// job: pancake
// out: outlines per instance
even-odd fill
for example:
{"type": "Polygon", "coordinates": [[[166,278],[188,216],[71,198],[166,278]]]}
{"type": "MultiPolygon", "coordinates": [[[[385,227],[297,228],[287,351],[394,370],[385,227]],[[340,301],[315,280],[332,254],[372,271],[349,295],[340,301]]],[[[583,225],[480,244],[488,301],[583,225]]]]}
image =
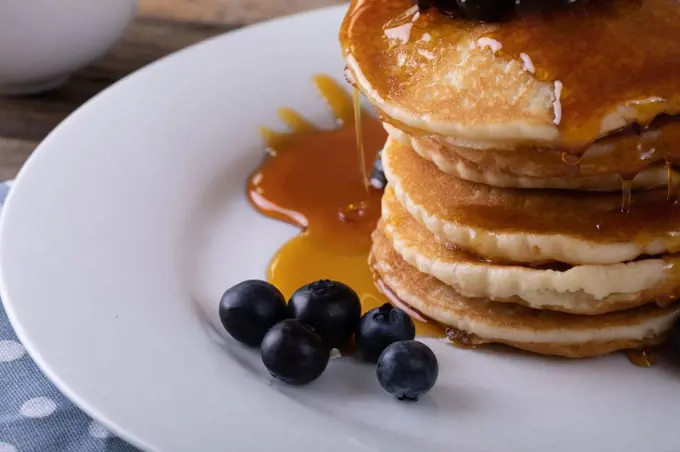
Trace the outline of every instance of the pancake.
{"type": "Polygon", "coordinates": [[[411,215],[439,238],[486,259],[528,263],[562,262],[574,265],[589,264],[611,264],[630,261],[642,256],[676,252],[680,250],[680,204],[668,200],[666,189],[635,192],[628,209],[622,210],[622,194],[549,190],[500,189],[466,181],[442,172],[433,164],[418,156],[412,149],[389,138],[382,153],[383,170],[399,201],[411,215]]]}
{"type": "Polygon", "coordinates": [[[521,349],[542,354],[576,358],[602,355],[623,349],[640,347],[659,343],[680,314],[680,308],[675,305],[662,308],[653,305],[597,316],[585,316],[538,310],[512,304],[490,302],[461,296],[452,288],[433,277],[425,275],[406,263],[391,247],[389,242],[379,227],[374,233],[370,264],[379,280],[400,300],[433,320],[465,332],[468,339],[474,343],[492,342],[505,344],[521,349]]]}
{"type": "Polygon", "coordinates": [[[672,147],[680,148],[680,121],[675,121],[673,133],[654,135],[659,131],[650,131],[634,137],[627,135],[618,140],[606,139],[595,143],[587,149],[582,157],[570,155],[565,159],[561,151],[555,150],[538,150],[530,148],[512,150],[478,149],[456,146],[443,141],[441,137],[411,136],[389,124],[383,123],[390,136],[405,145],[411,146],[420,156],[435,163],[440,170],[472,182],[483,183],[496,187],[550,189],[563,189],[597,191],[621,191],[621,174],[632,175],[632,188],[637,190],[672,186],[676,188],[680,183],[680,176],[674,168],[666,166],[663,155],[656,150],[672,147]],[[650,134],[659,139],[647,139],[650,134]],[[677,139],[671,143],[672,136],[677,139]]]}
{"type": "Polygon", "coordinates": [[[467,139],[494,142],[576,147],[586,145],[611,132],[634,123],[647,124],[660,114],[680,114],[680,46],[676,45],[680,12],[676,0],[619,0],[576,2],[566,7],[539,11],[521,11],[507,21],[491,24],[442,14],[435,8],[420,12],[411,0],[353,0],[341,28],[340,37],[343,52],[351,80],[381,112],[386,120],[404,130],[467,139]]]}
{"type": "Polygon", "coordinates": [[[382,230],[397,254],[409,264],[424,273],[435,277],[453,288],[459,293],[467,297],[488,299],[501,302],[519,303],[533,308],[591,315],[617,311],[643,305],[655,300],[662,305],[666,305],[680,293],[680,257],[670,256],[664,258],[639,260],[624,264],[569,266],[526,267],[510,264],[500,264],[484,261],[469,253],[442,243],[407,213],[395,198],[393,190],[388,186],[382,200],[382,230]]]}
{"type": "MultiPolygon", "coordinates": [[[[559,177],[533,177],[514,174],[509,170],[499,170],[487,168],[464,158],[452,152],[448,152],[434,147],[422,146],[422,142],[413,140],[412,148],[422,157],[436,164],[440,170],[471,182],[481,183],[500,188],[564,189],[588,191],[621,191],[622,179],[620,175],[615,173],[599,176],[590,176],[586,177],[578,176],[569,178],[559,177]]],[[[663,164],[657,164],[637,173],[631,180],[633,190],[667,187],[670,179],[676,187],[680,181],[677,171],[673,170],[669,176],[669,169],[663,164]]]]}

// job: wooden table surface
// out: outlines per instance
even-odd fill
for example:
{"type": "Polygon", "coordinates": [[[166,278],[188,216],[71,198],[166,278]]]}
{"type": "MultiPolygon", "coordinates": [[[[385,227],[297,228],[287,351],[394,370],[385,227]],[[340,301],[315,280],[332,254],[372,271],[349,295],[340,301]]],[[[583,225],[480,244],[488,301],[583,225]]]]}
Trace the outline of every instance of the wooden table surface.
{"type": "Polygon", "coordinates": [[[106,87],[133,71],[159,58],[177,50],[215,35],[255,22],[296,12],[344,2],[341,0],[139,0],[139,16],[128,29],[122,40],[102,59],[74,75],[66,85],[56,91],[42,95],[26,97],[0,98],[0,180],[13,178],[27,158],[41,140],[60,122],[81,104],[106,87]]]}

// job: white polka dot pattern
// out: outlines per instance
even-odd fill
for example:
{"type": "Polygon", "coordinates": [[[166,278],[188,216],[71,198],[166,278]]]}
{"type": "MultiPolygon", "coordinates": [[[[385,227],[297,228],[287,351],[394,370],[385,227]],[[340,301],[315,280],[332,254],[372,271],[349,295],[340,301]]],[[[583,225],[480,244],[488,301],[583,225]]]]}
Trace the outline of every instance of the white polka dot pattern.
{"type": "Polygon", "coordinates": [[[27,401],[20,407],[20,412],[23,416],[31,418],[42,418],[51,415],[56,409],[57,405],[52,399],[45,397],[37,397],[27,401]]]}
{"type": "Polygon", "coordinates": [[[0,452],[17,452],[17,449],[12,445],[8,443],[4,442],[0,442],[0,452]]]}
{"type": "MultiPolygon", "coordinates": [[[[52,383],[40,372],[24,347],[16,337],[0,300],[0,452],[56,451],[63,452],[103,451],[112,452],[141,452],[134,447],[117,438],[102,425],[92,420],[59,393],[52,383]]],[[[0,181],[0,215],[2,211],[2,204],[9,190],[9,184],[0,181]]]]}
{"type": "Polygon", "coordinates": [[[89,424],[88,431],[90,436],[99,439],[104,439],[108,437],[109,433],[107,429],[97,421],[93,421],[89,424]]]}
{"type": "Polygon", "coordinates": [[[11,340],[0,340],[0,362],[8,362],[16,360],[22,357],[25,353],[25,349],[19,342],[11,340]]]}

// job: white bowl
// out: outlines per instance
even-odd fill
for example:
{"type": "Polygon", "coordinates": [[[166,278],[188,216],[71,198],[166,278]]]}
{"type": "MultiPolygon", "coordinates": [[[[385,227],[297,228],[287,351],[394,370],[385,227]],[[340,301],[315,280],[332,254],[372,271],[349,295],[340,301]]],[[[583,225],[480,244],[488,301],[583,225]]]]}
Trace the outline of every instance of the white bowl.
{"type": "Polygon", "coordinates": [[[71,73],[85,66],[104,54],[119,39],[136,12],[136,0],[1,0],[0,5],[0,95],[21,94],[33,94],[55,88],[65,82],[71,73]]]}

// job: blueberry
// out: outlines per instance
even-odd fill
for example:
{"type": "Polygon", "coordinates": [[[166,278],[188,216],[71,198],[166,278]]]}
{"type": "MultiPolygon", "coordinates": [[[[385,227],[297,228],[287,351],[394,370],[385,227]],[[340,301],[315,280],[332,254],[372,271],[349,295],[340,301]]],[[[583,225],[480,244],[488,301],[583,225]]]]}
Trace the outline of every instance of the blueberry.
{"type": "Polygon", "coordinates": [[[391,304],[387,303],[379,307],[371,310],[362,316],[356,334],[356,341],[357,349],[362,357],[367,360],[376,363],[380,355],[390,344],[400,341],[412,340],[415,336],[415,325],[407,313],[400,309],[394,308],[391,304]]]}
{"type": "Polygon", "coordinates": [[[417,341],[403,341],[393,343],[384,350],[378,360],[377,369],[377,376],[380,384],[385,390],[401,400],[409,400],[414,401],[427,392],[434,386],[438,376],[438,363],[436,357],[429,347],[417,341]]]}
{"type": "Polygon", "coordinates": [[[546,11],[554,9],[561,9],[567,7],[573,6],[577,0],[548,0],[550,1],[542,0],[518,0],[515,5],[518,10],[529,11],[546,11]]]}
{"type": "Polygon", "coordinates": [[[268,330],[278,322],[286,318],[286,311],[285,298],[278,289],[266,281],[256,280],[247,280],[232,287],[225,292],[221,299],[219,307],[219,317],[225,329],[238,341],[253,347],[259,346],[268,330]]]}
{"type": "Polygon", "coordinates": [[[374,162],[374,163],[370,178],[370,185],[376,189],[381,190],[385,188],[387,184],[387,180],[384,173],[382,161],[381,153],[378,153],[374,162]]]}
{"type": "Polygon", "coordinates": [[[499,21],[505,18],[514,10],[515,4],[515,0],[456,0],[458,6],[465,16],[474,19],[486,22],[494,22],[499,21]]]}
{"type": "Polygon", "coordinates": [[[261,345],[261,356],[264,364],[273,377],[292,385],[304,385],[316,380],[326,369],[330,356],[330,350],[324,346],[321,337],[309,328],[298,321],[293,319],[288,319],[274,325],[265,336],[261,345]]]}
{"type": "Polygon", "coordinates": [[[433,0],[416,0],[416,3],[420,11],[425,11],[432,7],[433,6],[432,1],[433,0]]]}
{"type": "Polygon", "coordinates": [[[288,304],[288,316],[295,318],[301,322],[312,327],[323,339],[328,348],[338,348],[346,344],[355,332],[361,315],[361,305],[358,295],[348,286],[340,282],[325,280],[319,280],[299,288],[292,296],[288,304]]]}
{"type": "Polygon", "coordinates": [[[458,7],[455,0],[415,0],[419,10],[421,11],[426,11],[433,7],[439,11],[445,14],[450,15],[454,15],[458,11],[458,7]]]}
{"type": "Polygon", "coordinates": [[[459,17],[460,13],[456,0],[430,0],[432,5],[440,12],[446,15],[450,16],[459,17]]]}

